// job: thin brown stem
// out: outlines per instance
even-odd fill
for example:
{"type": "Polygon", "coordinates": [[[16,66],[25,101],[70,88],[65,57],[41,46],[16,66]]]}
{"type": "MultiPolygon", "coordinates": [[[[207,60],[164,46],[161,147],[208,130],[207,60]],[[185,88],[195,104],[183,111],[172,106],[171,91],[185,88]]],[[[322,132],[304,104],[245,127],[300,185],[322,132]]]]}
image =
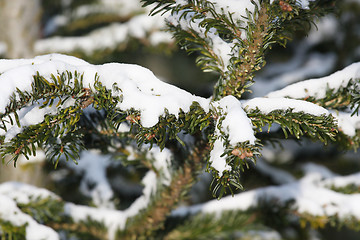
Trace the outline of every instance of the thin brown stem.
{"type": "Polygon", "coordinates": [[[171,182],[170,186],[163,189],[158,195],[158,196],[151,206],[145,212],[139,216],[132,222],[128,224],[126,232],[120,233],[118,239],[126,240],[141,239],[147,239],[151,236],[153,232],[161,228],[166,218],[178,203],[182,200],[185,193],[195,181],[198,173],[202,168],[204,163],[204,155],[209,151],[208,144],[201,144],[200,146],[196,147],[189,157],[189,159],[177,173],[171,182]]]}
{"type": "Polygon", "coordinates": [[[244,40],[244,45],[248,47],[244,52],[242,56],[238,56],[242,59],[241,60],[237,68],[235,68],[234,77],[230,77],[224,89],[223,96],[232,95],[236,96],[240,98],[241,94],[244,92],[244,88],[247,83],[253,79],[253,73],[258,70],[262,67],[259,63],[259,58],[263,58],[263,54],[262,50],[265,39],[267,35],[268,27],[268,16],[266,7],[262,6],[255,24],[255,30],[253,31],[251,40],[244,40]]]}

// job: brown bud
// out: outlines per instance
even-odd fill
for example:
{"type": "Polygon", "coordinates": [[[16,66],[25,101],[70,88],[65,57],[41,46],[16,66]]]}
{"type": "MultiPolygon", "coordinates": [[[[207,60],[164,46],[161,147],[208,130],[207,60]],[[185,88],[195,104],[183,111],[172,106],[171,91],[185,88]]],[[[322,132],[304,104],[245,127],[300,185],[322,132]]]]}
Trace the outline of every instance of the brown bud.
{"type": "Polygon", "coordinates": [[[147,140],[150,140],[154,138],[155,136],[155,134],[150,134],[146,133],[145,136],[147,140]]]}
{"type": "Polygon", "coordinates": [[[240,150],[236,148],[237,149],[233,149],[231,153],[231,154],[235,156],[239,156],[240,154],[240,150]]]}
{"type": "Polygon", "coordinates": [[[126,120],[132,122],[132,123],[136,123],[140,120],[140,116],[128,115],[126,118],[126,120]]]}
{"type": "Polygon", "coordinates": [[[292,6],[288,3],[283,1],[279,1],[279,5],[282,11],[291,12],[293,10],[292,6]]]}
{"type": "Polygon", "coordinates": [[[21,147],[17,149],[16,148],[15,155],[21,154],[20,153],[22,148],[21,147]]]}

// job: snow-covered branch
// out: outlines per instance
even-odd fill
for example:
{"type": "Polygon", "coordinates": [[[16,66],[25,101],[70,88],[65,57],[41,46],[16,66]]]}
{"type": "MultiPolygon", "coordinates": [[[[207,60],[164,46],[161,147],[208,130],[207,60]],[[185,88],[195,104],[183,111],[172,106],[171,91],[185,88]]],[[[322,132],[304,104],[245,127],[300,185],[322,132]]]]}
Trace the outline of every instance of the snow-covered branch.
{"type": "Polygon", "coordinates": [[[225,197],[220,200],[214,200],[201,204],[188,207],[181,207],[171,213],[175,216],[183,216],[187,214],[194,214],[196,213],[207,214],[215,213],[220,218],[222,213],[231,210],[236,210],[245,211],[259,207],[259,204],[269,204],[276,203],[285,206],[289,201],[294,201],[288,214],[297,214],[299,218],[307,214],[313,217],[324,217],[328,218],[333,217],[339,219],[339,221],[345,221],[353,217],[358,223],[360,220],[360,213],[356,203],[360,200],[360,194],[344,194],[330,188],[338,188],[353,184],[358,186],[359,180],[359,174],[355,174],[346,176],[336,176],[327,169],[313,164],[303,165],[304,176],[300,179],[294,182],[293,181],[278,186],[274,186],[259,188],[241,193],[234,196],[225,197]]]}

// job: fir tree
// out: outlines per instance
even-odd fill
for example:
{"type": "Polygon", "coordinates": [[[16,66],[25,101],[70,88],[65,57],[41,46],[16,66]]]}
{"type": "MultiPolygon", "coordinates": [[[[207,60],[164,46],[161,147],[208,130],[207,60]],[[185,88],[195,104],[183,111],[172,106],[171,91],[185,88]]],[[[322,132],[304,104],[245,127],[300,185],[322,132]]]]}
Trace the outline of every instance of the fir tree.
{"type": "Polygon", "coordinates": [[[59,54],[47,54],[30,59],[0,60],[0,81],[4,87],[0,92],[0,151],[4,163],[17,165],[18,161],[31,160],[43,152],[56,169],[73,164],[73,169],[87,181],[79,186],[88,198],[72,203],[47,190],[24,184],[9,182],[0,185],[0,237],[6,239],[69,239],[73,236],[80,239],[247,239],[264,234],[270,239],[309,239],[313,229],[329,226],[344,226],[357,231],[359,224],[359,174],[342,177],[311,163],[302,167],[303,176],[297,176],[268,165],[259,158],[267,145],[286,139],[309,139],[326,145],[332,144],[346,150],[357,149],[359,142],[359,91],[360,63],[354,63],[326,77],[298,82],[261,97],[251,97],[251,90],[257,83],[254,78],[265,65],[265,55],[278,45],[285,46],[294,34],[311,26],[316,19],[335,8],[335,1],[279,0],[143,0],[144,7],[151,5],[153,15],[162,15],[166,18],[168,29],[180,47],[197,56],[196,63],[204,72],[213,72],[218,78],[210,98],[200,97],[161,81],[149,70],[138,65],[113,63],[94,65],[75,57],[59,54]],[[129,203],[117,202],[109,182],[110,176],[141,179],[143,189],[134,194],[137,198],[129,203]],[[210,189],[214,200],[192,206],[187,200],[192,187],[204,172],[211,173],[210,189]],[[242,176],[254,166],[282,185],[262,187],[243,192],[242,176]],[[291,237],[286,231],[287,227],[295,232],[291,237]],[[178,207],[187,202],[189,206],[178,207]]]}

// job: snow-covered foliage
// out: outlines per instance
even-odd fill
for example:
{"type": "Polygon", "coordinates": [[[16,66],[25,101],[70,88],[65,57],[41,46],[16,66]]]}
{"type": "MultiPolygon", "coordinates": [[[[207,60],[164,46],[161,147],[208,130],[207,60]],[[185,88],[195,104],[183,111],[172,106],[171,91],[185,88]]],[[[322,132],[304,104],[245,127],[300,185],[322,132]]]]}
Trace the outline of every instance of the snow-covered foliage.
{"type": "MultiPolygon", "coordinates": [[[[354,17],[350,13],[337,20],[333,14],[316,20],[332,6],[330,1],[312,0],[170,0],[116,1],[112,0],[90,1],[86,4],[63,0],[56,14],[49,15],[44,26],[44,38],[36,41],[33,49],[38,53],[59,52],[23,59],[0,59],[0,151],[3,163],[14,164],[24,172],[30,163],[44,165],[44,182],[50,181],[46,189],[12,181],[0,183],[0,238],[31,239],[207,239],[211,238],[244,239],[314,239],[323,233],[316,229],[328,226],[345,226],[352,230],[359,230],[360,216],[359,200],[360,168],[358,153],[342,153],[336,148],[357,150],[360,143],[359,89],[360,69],[355,50],[351,56],[339,56],[337,49],[344,45],[346,34],[340,23],[354,17]],[[135,41],[151,47],[174,43],[174,38],[183,50],[196,54],[196,63],[206,72],[212,72],[218,77],[211,96],[199,96],[164,81],[150,70],[136,64],[112,63],[90,64],[93,55],[123,50],[135,41]],[[288,38],[301,35],[297,30],[309,26],[315,18],[319,30],[309,27],[309,34],[289,46],[293,56],[282,56],[275,44],[286,45],[288,38]],[[207,196],[209,184],[216,201],[207,196]],[[55,169],[48,170],[47,162],[55,163],[55,169]],[[86,59],[75,58],[72,53],[90,57],[86,59]],[[94,28],[86,24],[97,18],[94,28]],[[83,30],[81,34],[74,34],[77,27],[83,30]],[[327,51],[324,43],[335,46],[327,51]]],[[[0,54],[6,54],[6,44],[0,44],[0,54]]],[[[343,1],[360,7],[356,1],[343,1]]]]}
{"type": "Polygon", "coordinates": [[[115,50],[120,44],[125,44],[132,39],[148,39],[150,46],[156,46],[162,43],[168,44],[173,42],[172,37],[168,32],[159,31],[165,28],[165,24],[164,17],[159,15],[152,17],[148,16],[148,13],[135,16],[125,23],[115,23],[95,30],[84,36],[64,37],[56,36],[38,40],[35,44],[34,48],[35,52],[39,54],[43,53],[54,52],[70,53],[76,51],[81,51],[88,55],[92,55],[95,51],[108,50],[115,50]]]}
{"type": "Polygon", "coordinates": [[[33,240],[39,239],[46,240],[56,240],[60,239],[58,234],[52,229],[44,225],[40,224],[36,221],[29,215],[24,213],[18,208],[17,204],[21,204],[25,205],[36,199],[54,198],[58,200],[58,197],[52,193],[44,189],[37,189],[36,187],[28,185],[24,185],[20,183],[12,182],[8,182],[0,185],[0,219],[3,221],[8,222],[15,226],[25,226],[26,230],[26,239],[33,240]]]}
{"type": "MultiPolygon", "coordinates": [[[[358,173],[345,176],[337,176],[334,174],[329,174],[327,168],[324,172],[317,169],[312,170],[314,165],[303,165],[304,176],[296,181],[293,180],[280,186],[272,186],[249,191],[232,196],[225,197],[221,201],[213,200],[206,203],[189,207],[183,207],[178,209],[173,212],[174,215],[187,215],[190,211],[193,215],[195,212],[210,213],[217,213],[219,216],[223,211],[230,210],[240,210],[245,211],[251,208],[256,208],[263,201],[273,201],[280,205],[290,201],[294,201],[294,207],[297,212],[301,214],[310,214],[316,216],[328,216],[326,217],[336,216],[344,219],[353,217],[358,220],[360,219],[360,213],[357,206],[360,196],[359,194],[346,194],[337,192],[330,188],[336,188],[343,187],[350,184],[354,184],[358,187],[358,173]]],[[[277,169],[277,174],[287,174],[277,169]]],[[[274,168],[269,171],[274,172],[274,168]]]]}

